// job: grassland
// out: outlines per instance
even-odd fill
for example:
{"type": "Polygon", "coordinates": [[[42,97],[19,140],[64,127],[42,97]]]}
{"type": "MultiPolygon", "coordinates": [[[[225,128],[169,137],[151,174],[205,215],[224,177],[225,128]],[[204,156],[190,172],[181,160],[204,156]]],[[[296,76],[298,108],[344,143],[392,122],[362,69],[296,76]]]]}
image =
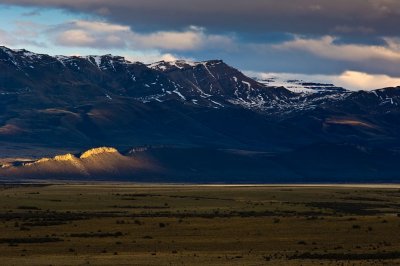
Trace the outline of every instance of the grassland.
{"type": "Polygon", "coordinates": [[[400,189],[395,187],[307,186],[209,186],[83,185],[0,185],[0,265],[400,265],[400,189]]]}

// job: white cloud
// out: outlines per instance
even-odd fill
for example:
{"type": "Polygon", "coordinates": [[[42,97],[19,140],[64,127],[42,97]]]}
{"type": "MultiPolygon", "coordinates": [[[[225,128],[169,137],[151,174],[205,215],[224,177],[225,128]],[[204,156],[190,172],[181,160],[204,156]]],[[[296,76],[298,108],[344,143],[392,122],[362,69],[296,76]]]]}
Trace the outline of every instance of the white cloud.
{"type": "Polygon", "coordinates": [[[186,58],[182,57],[169,53],[164,53],[164,54],[157,52],[147,52],[145,53],[140,53],[133,55],[129,55],[125,56],[126,59],[132,62],[136,62],[151,63],[161,61],[165,61],[169,62],[179,60],[186,60],[193,61],[193,59],[191,58],[186,58]]]}
{"type": "Polygon", "coordinates": [[[356,62],[372,60],[399,61],[400,63],[400,43],[398,39],[392,38],[386,38],[387,46],[369,45],[345,44],[338,44],[334,42],[338,39],[332,36],[325,36],[318,39],[310,39],[297,37],[293,40],[285,42],[281,44],[272,46],[275,48],[282,50],[291,50],[304,51],[318,56],[324,58],[336,60],[356,62]]]}
{"type": "Polygon", "coordinates": [[[250,72],[246,72],[247,75],[256,77],[264,79],[268,78],[272,76],[277,76],[285,80],[302,80],[308,82],[315,82],[333,84],[337,86],[345,88],[351,90],[370,90],[379,89],[387,87],[393,87],[400,86],[400,77],[391,77],[387,75],[374,74],[370,74],[361,72],[353,71],[346,71],[339,75],[322,75],[286,73],[270,73],[250,72]]]}
{"type": "Polygon", "coordinates": [[[14,44],[15,40],[11,37],[9,33],[1,29],[0,30],[0,44],[3,45],[10,45],[14,44]]]}
{"type": "Polygon", "coordinates": [[[381,88],[390,87],[400,86],[400,77],[391,77],[387,75],[374,75],[360,72],[352,71],[347,71],[342,74],[338,76],[333,78],[333,82],[340,86],[354,89],[367,90],[377,89],[381,88]]]}
{"type": "Polygon", "coordinates": [[[44,43],[38,42],[36,36],[37,38],[38,33],[34,31],[29,32],[29,28],[27,27],[26,26],[24,30],[23,27],[19,27],[22,25],[15,24],[18,26],[14,31],[7,31],[0,28],[0,45],[7,46],[17,47],[32,46],[39,47],[43,47],[47,46],[44,43]]]}
{"type": "Polygon", "coordinates": [[[145,35],[136,34],[132,37],[133,45],[138,46],[144,48],[146,47],[173,50],[193,50],[199,48],[204,41],[204,37],[202,32],[193,31],[189,30],[184,32],[158,32],[145,35]]]}
{"type": "Polygon", "coordinates": [[[97,32],[109,33],[120,32],[126,32],[130,31],[130,27],[121,25],[108,23],[104,22],[94,21],[77,20],[70,23],[74,26],[78,28],[84,29],[97,32]]]}
{"type": "Polygon", "coordinates": [[[68,30],[57,36],[57,43],[62,43],[68,46],[71,45],[81,46],[85,46],[92,45],[96,43],[96,38],[93,37],[86,32],[82,30],[74,29],[70,30],[68,30]]]}
{"type": "Polygon", "coordinates": [[[141,33],[133,31],[129,27],[121,25],[102,22],[92,21],[77,20],[59,25],[52,30],[53,41],[58,45],[76,47],[105,48],[156,49],[175,51],[187,51],[200,49],[204,47],[226,47],[233,44],[233,40],[229,37],[218,35],[207,34],[205,29],[192,26],[183,31],[161,31],[149,33],[141,33]]]}
{"type": "Polygon", "coordinates": [[[64,46],[75,47],[102,48],[123,48],[127,47],[127,37],[131,35],[130,27],[102,22],[95,22],[80,20],[75,20],[58,25],[54,27],[49,31],[51,39],[55,44],[64,46]]]}

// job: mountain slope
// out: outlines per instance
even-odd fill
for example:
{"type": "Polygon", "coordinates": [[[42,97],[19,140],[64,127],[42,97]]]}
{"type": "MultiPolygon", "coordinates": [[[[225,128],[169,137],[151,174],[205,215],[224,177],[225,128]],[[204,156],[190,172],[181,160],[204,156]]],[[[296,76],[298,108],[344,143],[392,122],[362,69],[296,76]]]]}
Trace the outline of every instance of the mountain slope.
{"type": "MultiPolygon", "coordinates": [[[[0,158],[13,156],[35,158],[58,155],[58,150],[75,153],[94,147],[108,146],[123,150],[145,145],[175,148],[163,150],[173,153],[178,149],[243,150],[273,153],[276,159],[268,161],[270,172],[265,167],[244,164],[243,169],[234,169],[244,177],[254,169],[255,176],[270,173],[296,178],[311,176],[319,171],[313,163],[322,152],[341,157],[343,144],[361,152],[354,152],[356,162],[374,162],[378,150],[382,160],[393,161],[400,148],[400,88],[387,88],[369,92],[353,92],[330,86],[304,84],[300,85],[315,87],[313,93],[291,91],[285,88],[254,80],[220,60],[201,62],[178,61],[172,62],[159,62],[148,65],[130,62],[122,57],[109,55],[77,57],[38,55],[25,50],[14,50],[0,46],[0,158]],[[294,161],[296,157],[310,156],[301,164],[289,163],[288,158],[294,161]],[[309,148],[314,152],[301,153],[309,148]]],[[[384,177],[394,176],[388,165],[377,164],[376,171],[381,171],[384,177]]],[[[335,162],[343,165],[344,161],[331,159],[331,163],[323,163],[335,173],[335,162]]],[[[156,164],[164,165],[167,156],[156,164]]],[[[225,154],[215,159],[223,160],[225,154]]],[[[354,171],[361,166],[354,164],[354,171]]],[[[166,170],[171,166],[166,162],[166,170]]],[[[207,158],[197,157],[201,161],[207,158]]],[[[351,163],[347,168],[350,173],[351,163]]]]}

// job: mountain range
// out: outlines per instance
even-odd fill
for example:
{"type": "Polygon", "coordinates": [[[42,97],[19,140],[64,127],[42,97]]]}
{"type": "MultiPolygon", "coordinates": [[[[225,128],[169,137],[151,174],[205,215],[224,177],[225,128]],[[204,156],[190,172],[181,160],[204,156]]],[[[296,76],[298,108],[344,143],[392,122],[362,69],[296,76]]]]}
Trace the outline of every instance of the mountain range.
{"type": "Polygon", "coordinates": [[[148,64],[131,62],[120,56],[52,56],[0,47],[0,155],[3,165],[0,174],[4,179],[58,179],[115,180],[173,182],[271,183],[290,182],[396,182],[400,180],[397,164],[400,158],[400,87],[387,88],[370,91],[351,91],[333,85],[294,80],[283,83],[251,78],[220,60],[199,62],[179,61],[148,64]],[[116,152],[95,154],[96,161],[81,157],[82,152],[97,147],[114,147],[116,152]],[[53,159],[39,160],[43,157],[52,157],[53,159]]]}

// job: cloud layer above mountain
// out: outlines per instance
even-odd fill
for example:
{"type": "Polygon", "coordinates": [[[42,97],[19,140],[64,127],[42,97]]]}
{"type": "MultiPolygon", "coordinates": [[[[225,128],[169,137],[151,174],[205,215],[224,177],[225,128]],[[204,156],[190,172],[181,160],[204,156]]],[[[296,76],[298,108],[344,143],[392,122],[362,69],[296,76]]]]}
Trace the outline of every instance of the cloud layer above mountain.
{"type": "Polygon", "coordinates": [[[142,28],[150,28],[159,30],[163,28],[168,30],[185,27],[189,25],[198,25],[212,30],[233,31],[237,32],[246,31],[258,32],[263,31],[288,32],[306,34],[325,34],[329,33],[354,34],[398,35],[400,30],[394,26],[400,24],[400,2],[396,0],[300,0],[250,0],[246,1],[240,0],[155,0],[137,0],[133,1],[125,0],[85,0],[1,0],[0,3],[14,5],[42,7],[54,7],[67,9],[77,12],[84,12],[106,17],[115,22],[142,28]]]}
{"type": "Polygon", "coordinates": [[[353,71],[346,71],[340,74],[336,75],[310,75],[306,74],[284,73],[272,73],[252,72],[250,71],[245,73],[251,77],[255,77],[259,79],[268,79],[272,78],[277,77],[284,80],[297,80],[319,82],[323,83],[334,84],[337,86],[356,91],[361,90],[373,90],[379,88],[386,88],[392,86],[395,84],[400,84],[400,78],[395,78],[385,75],[374,75],[361,72],[353,71]]]}
{"type": "Polygon", "coordinates": [[[231,41],[228,37],[216,35],[207,35],[202,28],[192,26],[180,31],[160,31],[149,33],[139,33],[132,30],[127,26],[96,21],[75,20],[55,27],[51,29],[55,43],[64,46],[75,46],[107,48],[153,49],[159,49],[176,51],[185,50],[183,51],[197,50],[207,45],[214,47],[229,45],[231,41]]]}

